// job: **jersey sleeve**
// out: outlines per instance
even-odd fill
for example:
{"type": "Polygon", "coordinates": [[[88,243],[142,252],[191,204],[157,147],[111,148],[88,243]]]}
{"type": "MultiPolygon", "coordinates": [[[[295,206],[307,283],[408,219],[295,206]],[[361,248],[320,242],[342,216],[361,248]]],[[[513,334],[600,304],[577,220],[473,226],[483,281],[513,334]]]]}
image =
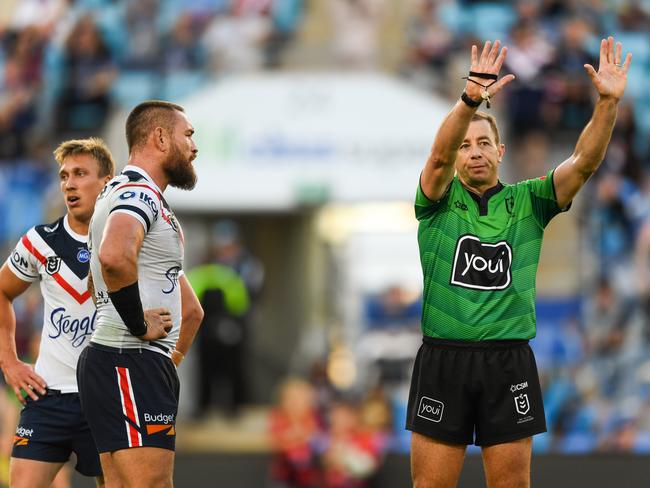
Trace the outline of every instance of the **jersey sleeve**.
{"type": "Polygon", "coordinates": [[[569,210],[571,203],[564,208],[559,208],[553,182],[554,170],[550,170],[546,175],[539,178],[528,180],[524,183],[529,191],[532,205],[532,209],[535,216],[542,228],[546,227],[553,217],[562,212],[569,210]]]}
{"type": "Polygon", "coordinates": [[[27,282],[31,282],[36,281],[39,277],[39,262],[32,252],[29,251],[28,244],[30,247],[28,234],[24,235],[17,244],[6,261],[9,269],[20,279],[27,282]]]}
{"type": "Polygon", "coordinates": [[[419,180],[417,187],[415,201],[415,215],[418,220],[422,220],[432,215],[440,209],[447,200],[455,180],[452,180],[442,197],[437,201],[430,200],[424,193],[421,186],[421,182],[419,180]]]}
{"type": "Polygon", "coordinates": [[[133,217],[139,221],[145,229],[145,233],[148,233],[153,223],[157,220],[161,210],[161,202],[157,192],[147,185],[127,185],[120,186],[111,196],[110,208],[109,213],[124,213],[133,217]]]}

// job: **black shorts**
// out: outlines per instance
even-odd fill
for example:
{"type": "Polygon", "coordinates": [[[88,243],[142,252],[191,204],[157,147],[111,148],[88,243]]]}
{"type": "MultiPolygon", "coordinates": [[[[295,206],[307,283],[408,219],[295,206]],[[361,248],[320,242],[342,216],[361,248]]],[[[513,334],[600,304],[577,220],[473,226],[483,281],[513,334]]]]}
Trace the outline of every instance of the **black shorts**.
{"type": "Polygon", "coordinates": [[[17,458],[56,463],[68,461],[72,452],[76,453],[77,461],[75,468],[78,472],[86,476],[101,476],[102,472],[98,452],[85,417],[82,411],[78,393],[69,393],[65,394],[50,394],[40,397],[37,402],[28,397],[26,399],[27,404],[22,410],[18,426],[14,438],[12,457],[17,458]]]}
{"type": "Polygon", "coordinates": [[[156,447],[175,450],[175,428],[180,388],[176,369],[171,360],[163,354],[143,349],[119,349],[91,343],[80,354],[77,370],[77,377],[82,404],[99,453],[139,447],[156,447]]]}
{"type": "Polygon", "coordinates": [[[527,341],[494,341],[474,342],[452,341],[424,337],[423,343],[418,352],[414,367],[408,403],[406,429],[448,443],[465,445],[474,443],[479,446],[499,444],[524,438],[547,431],[541,391],[534,355],[527,341]]]}

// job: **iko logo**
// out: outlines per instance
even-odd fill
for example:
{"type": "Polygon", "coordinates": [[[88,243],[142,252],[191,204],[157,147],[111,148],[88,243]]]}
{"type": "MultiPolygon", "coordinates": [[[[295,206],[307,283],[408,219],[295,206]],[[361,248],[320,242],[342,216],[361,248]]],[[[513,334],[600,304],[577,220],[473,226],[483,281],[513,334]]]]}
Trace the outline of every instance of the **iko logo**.
{"type": "Polygon", "coordinates": [[[160,422],[165,424],[174,423],[175,419],[175,414],[169,414],[169,415],[161,413],[153,415],[148,413],[144,413],[144,422],[160,422]]]}
{"type": "Polygon", "coordinates": [[[143,192],[140,192],[139,196],[139,200],[146,204],[151,210],[154,217],[154,220],[157,219],[158,213],[158,208],[156,202],[147,194],[143,192]]]}
{"type": "Polygon", "coordinates": [[[451,276],[451,284],[466,288],[482,290],[501,290],[507,288],[511,282],[512,249],[506,240],[492,244],[482,243],[478,237],[471,235],[464,235],[458,240],[455,253],[451,276]]]}
{"type": "Polygon", "coordinates": [[[444,404],[437,400],[428,397],[422,396],[420,402],[417,415],[420,417],[433,422],[440,422],[442,418],[444,408],[444,404]]]}
{"type": "Polygon", "coordinates": [[[464,203],[458,200],[454,202],[454,206],[459,209],[466,211],[468,210],[468,206],[464,203]]]}
{"type": "Polygon", "coordinates": [[[21,426],[18,426],[15,433],[17,436],[24,437],[32,437],[33,433],[33,429],[27,429],[21,426]]]}
{"type": "Polygon", "coordinates": [[[530,405],[529,400],[527,394],[521,394],[515,397],[514,396],[515,406],[516,410],[519,414],[524,415],[528,413],[530,409],[530,405]]]}
{"type": "Polygon", "coordinates": [[[510,386],[510,391],[514,393],[516,391],[518,391],[527,388],[528,386],[527,382],[522,382],[524,383],[514,384],[510,386]]]}
{"type": "Polygon", "coordinates": [[[180,266],[173,266],[166,271],[165,275],[166,279],[170,282],[170,287],[161,291],[165,294],[169,294],[173,292],[176,287],[178,283],[178,279],[179,273],[181,269],[180,266]]]}
{"type": "Polygon", "coordinates": [[[97,311],[95,310],[91,316],[86,316],[80,319],[74,318],[68,313],[64,307],[58,307],[51,312],[50,319],[55,332],[47,335],[52,339],[57,339],[63,334],[70,336],[70,341],[73,347],[77,348],[84,344],[85,340],[93,333],[97,311]]]}

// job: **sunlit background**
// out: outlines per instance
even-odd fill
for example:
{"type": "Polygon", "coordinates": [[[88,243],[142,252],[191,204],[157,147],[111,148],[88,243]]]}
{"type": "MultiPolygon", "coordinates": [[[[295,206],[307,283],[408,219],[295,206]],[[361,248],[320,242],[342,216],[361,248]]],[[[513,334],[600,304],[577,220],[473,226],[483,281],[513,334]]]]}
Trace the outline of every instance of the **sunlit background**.
{"type": "MultiPolygon", "coordinates": [[[[0,0],[0,246],[5,257],[29,226],[54,220],[65,211],[58,187],[52,149],[65,138],[99,135],[107,141],[121,168],[127,157],[124,129],[126,114],[141,100],[159,98],[182,104],[196,129],[198,186],[192,193],[170,189],[165,195],[180,218],[186,237],[186,270],[197,284],[204,265],[217,265],[220,285],[199,286],[207,316],[194,348],[180,369],[182,392],[178,430],[177,486],[373,488],[409,486],[408,461],[410,434],[403,429],[411,366],[421,339],[419,325],[422,284],[413,203],[418,178],[439,123],[463,90],[471,44],[500,38],[510,49],[503,73],[514,73],[518,78],[492,101],[507,149],[501,172],[506,183],[539,176],[568,157],[593,108],[594,90],[582,64],[597,63],[600,38],[612,34],[633,56],[626,93],[605,161],[569,213],[556,217],[547,230],[538,277],[538,334],[533,343],[541,375],[549,433],[534,438],[533,480],[552,475],[556,455],[609,453],[596,459],[618,459],[614,453],[650,454],[650,120],[650,2],[646,0],[533,0],[484,2],[464,0],[0,0]]],[[[42,326],[42,306],[37,286],[16,302],[19,351],[29,359],[42,326]]],[[[1,457],[9,453],[17,408],[2,400],[1,457]]],[[[579,472],[567,469],[555,486],[582,486],[579,472]]],[[[467,468],[477,477],[481,465],[470,455],[467,468]]],[[[89,481],[73,475],[72,486],[88,486],[89,481]]],[[[466,474],[462,486],[476,486],[466,474]]],[[[618,476],[634,476],[632,467],[618,476]]]]}

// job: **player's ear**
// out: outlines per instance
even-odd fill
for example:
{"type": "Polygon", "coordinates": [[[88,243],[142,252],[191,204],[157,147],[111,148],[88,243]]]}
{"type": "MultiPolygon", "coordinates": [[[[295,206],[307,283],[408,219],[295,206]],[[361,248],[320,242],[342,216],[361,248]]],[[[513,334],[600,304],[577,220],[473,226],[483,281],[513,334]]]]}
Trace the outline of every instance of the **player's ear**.
{"type": "Polygon", "coordinates": [[[498,160],[499,164],[502,161],[506,151],[505,146],[504,144],[500,143],[498,146],[498,155],[499,155],[498,160]]]}
{"type": "Polygon", "coordinates": [[[153,132],[153,141],[156,148],[162,152],[166,152],[169,143],[168,139],[169,135],[165,129],[161,127],[156,127],[153,132]]]}

